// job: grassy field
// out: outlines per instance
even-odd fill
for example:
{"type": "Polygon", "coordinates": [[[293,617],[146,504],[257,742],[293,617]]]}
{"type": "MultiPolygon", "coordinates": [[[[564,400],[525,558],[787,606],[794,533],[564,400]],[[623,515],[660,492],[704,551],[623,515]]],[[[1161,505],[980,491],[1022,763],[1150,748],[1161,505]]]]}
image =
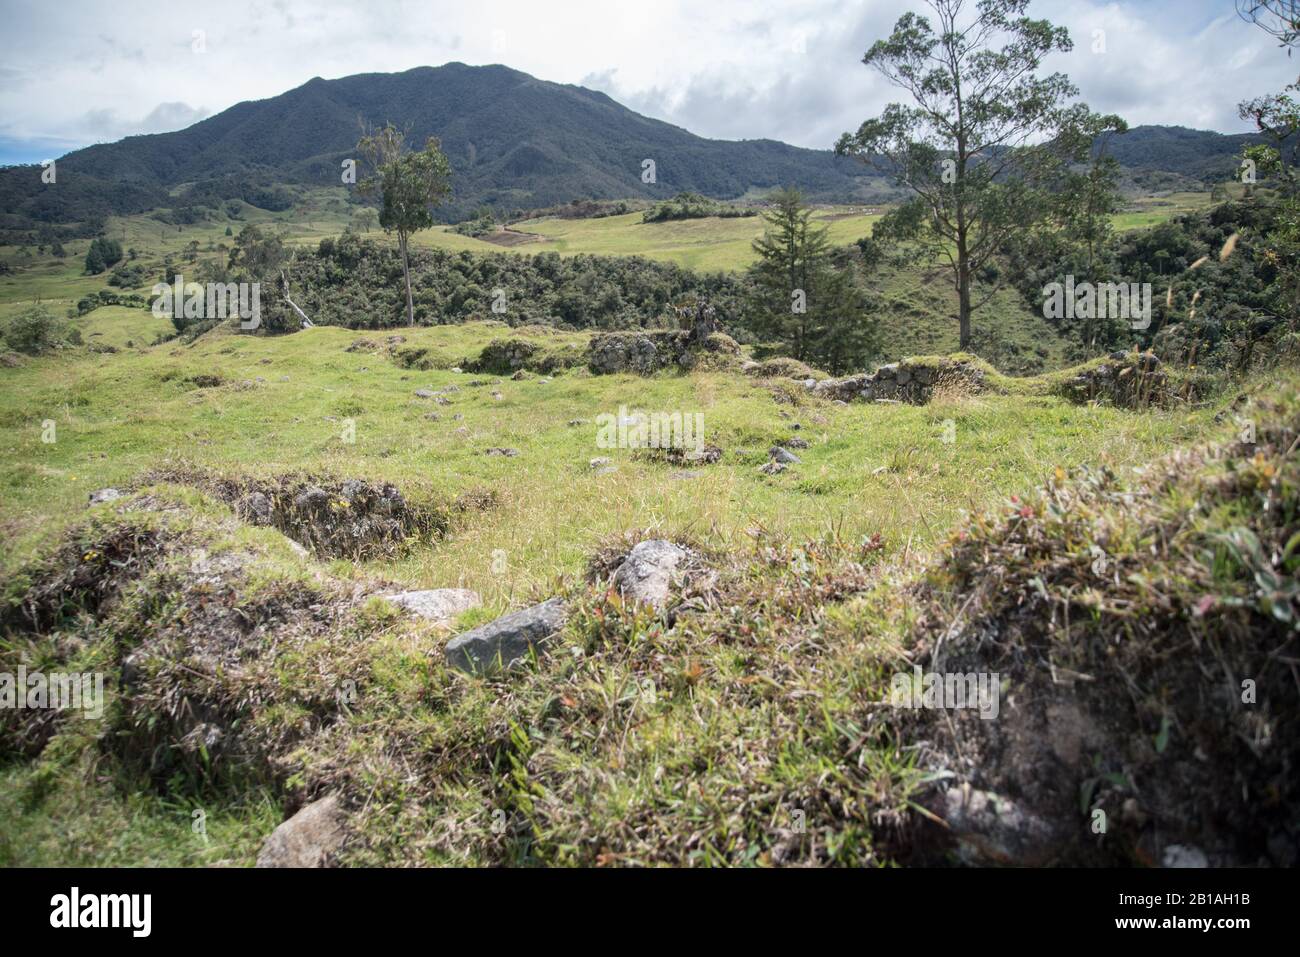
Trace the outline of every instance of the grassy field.
{"type": "MultiPolygon", "coordinates": [[[[268,481],[286,475],[392,482],[413,503],[443,506],[464,495],[492,505],[458,513],[446,532],[384,561],[301,558],[276,530],[242,528],[228,508],[191,487],[154,487],[230,537],[212,547],[247,549],[266,560],[262,584],[329,579],[361,589],[467,587],[481,594],[485,608],[463,616],[461,628],[578,585],[593,555],[612,537],[638,531],[695,541],[715,555],[745,555],[757,542],[866,541],[881,535],[879,559],[902,577],[928,561],[971,512],[1025,494],[1057,471],[1088,463],[1134,475],[1172,447],[1208,434],[1221,404],[1142,413],[1068,403],[1047,393],[1048,379],[1001,380],[992,394],[943,396],[930,405],[840,405],[796,396],[794,404],[774,401],[773,385],[728,370],[653,377],[591,376],[584,370],[514,381],[451,371],[506,331],[496,322],[394,331],[432,352],[434,371],[402,368],[382,349],[347,351],[360,334],[327,326],[273,339],[214,332],[190,344],[158,341],[172,326],[143,308],[103,306],[72,320],[86,346],[0,369],[0,569],[6,578],[87,518],[87,493],[106,486],[133,487],[158,468],[268,481]],[[684,469],[599,445],[596,419],[623,409],[703,415],[707,440],[724,450],[718,464],[684,469]],[[793,435],[808,441],[799,465],[778,476],[759,472],[770,446],[793,435]],[[445,390],[446,405],[414,395],[417,389],[445,390]],[[485,454],[502,446],[518,451],[511,457],[485,454]],[[592,468],[594,458],[609,458],[612,470],[592,468]]],[[[141,789],[126,769],[103,757],[93,731],[79,727],[57,737],[37,761],[0,764],[0,864],[248,864],[283,814],[282,794],[258,786],[199,799],[178,791],[141,789]],[[202,840],[189,826],[199,808],[207,817],[202,840]]],[[[770,715],[760,699],[747,711],[701,688],[688,706],[674,705],[642,733],[625,729],[609,760],[641,762],[636,784],[610,772],[594,805],[567,790],[589,773],[562,744],[546,759],[564,771],[546,785],[554,814],[539,832],[559,843],[546,858],[563,862],[573,828],[614,833],[628,804],[678,802],[646,782],[665,754],[689,765],[703,740],[745,740],[761,750],[770,715]]],[[[429,638],[378,616],[371,662],[384,702],[403,718],[358,717],[360,726],[415,740],[430,734],[463,740],[473,725],[518,721],[550,699],[553,669],[530,677],[527,692],[498,700],[492,686],[468,687],[424,662],[429,638]],[[436,718],[408,695],[430,682],[468,696],[436,718]]],[[[700,270],[743,270],[762,220],[746,218],[643,224],[638,213],[598,220],[537,220],[515,226],[546,238],[503,251],[643,255],[700,270]]],[[[135,293],[147,296],[167,254],[183,264],[187,244],[198,243],[198,258],[221,257],[245,221],[268,225],[303,247],[340,232],[349,210],[341,191],[330,190],[281,215],[245,208],[241,219],[177,228],[140,216],[112,222],[109,229],[150,273],[135,293]]],[[[947,353],[957,348],[953,293],[939,271],[885,272],[873,281],[890,319],[884,332],[890,355],[947,353]]],[[[63,314],[106,286],[106,276],[82,276],[85,241],[67,244],[68,257],[4,248],[0,257],[17,270],[0,278],[0,322],[36,300],[63,314]]],[[[978,329],[995,338],[1000,368],[1059,367],[1064,349],[1039,318],[1005,290],[992,300],[978,329]]],[[[854,709],[871,674],[855,643],[865,626],[855,605],[817,625],[852,641],[808,690],[829,714],[854,709]]],[[[812,734],[784,756],[767,787],[799,790],[824,779],[836,731],[812,734]]],[[[528,862],[536,851],[482,846],[410,851],[424,863],[528,862]]],[[[395,860],[383,842],[420,844],[429,824],[375,820],[370,863],[395,860]]],[[[1116,218],[1120,228],[1136,228],[1197,205],[1197,195],[1153,200],[1116,218]]],[[[614,709],[633,673],[621,659],[579,685],[614,709]]],[[[834,242],[848,243],[868,232],[875,217],[861,210],[823,209],[834,242]]],[[[418,244],[488,253],[504,248],[439,228],[420,235],[418,244]]],[[[476,815],[479,797],[453,782],[433,802],[438,814],[476,815]]],[[[741,683],[752,679],[731,652],[718,647],[701,658],[711,673],[741,683]]],[[[907,775],[891,756],[879,752],[870,786],[888,791],[907,775]]],[[[514,329],[556,348],[584,349],[588,334],[514,329]]],[[[725,792],[750,772],[710,757],[711,787],[725,792]]],[[[688,859],[703,862],[733,859],[717,823],[719,842],[688,859]]],[[[766,654],[779,663],[788,652],[775,623],[766,654]]],[[[712,814],[706,802],[681,805],[689,816],[712,814]]],[[[370,755],[388,750],[376,739],[353,747],[370,755]]]]}
{"type": "MultiPolygon", "coordinates": [[[[588,560],[606,537],[641,528],[689,538],[721,553],[747,550],[759,534],[782,540],[883,537],[885,560],[903,570],[914,568],[972,511],[1027,492],[1059,468],[1093,462],[1127,474],[1212,428],[1216,407],[1140,413],[1065,403],[1031,380],[1018,382],[1012,394],[949,397],[927,406],[780,404],[762,382],[724,370],[647,379],[570,373],[553,379],[495,380],[452,371],[413,372],[395,364],[382,352],[347,352],[357,334],[333,327],[274,338],[211,334],[190,345],[166,344],[108,355],[64,354],[1,370],[0,417],[7,437],[0,473],[1,567],[13,570],[86,516],[86,494],[105,485],[129,486],[151,469],[179,465],[227,475],[269,477],[291,473],[393,482],[412,501],[438,503],[467,492],[490,493],[496,506],[462,515],[444,537],[418,545],[392,562],[301,561],[300,575],[320,571],[373,589],[384,581],[411,587],[470,587],[480,592],[487,608],[474,621],[547,596],[578,581],[588,560]],[[721,463],[685,470],[598,446],[595,419],[621,408],[703,414],[708,441],[725,450],[721,463]],[[799,466],[777,477],[758,473],[769,445],[792,434],[810,441],[799,466]],[[415,389],[452,387],[447,406],[414,396],[415,389]],[[588,464],[596,456],[612,458],[613,473],[602,474],[588,464]],[[219,375],[222,385],[200,389],[193,380],[200,375],[219,375]],[[485,456],[490,447],[515,447],[517,457],[485,456]],[[955,426],[955,442],[943,441],[948,421],[955,426]],[[55,442],[42,441],[52,419],[55,442]]],[[[276,799],[255,790],[210,807],[209,840],[196,843],[185,830],[191,806],[165,797],[127,794],[58,750],[45,761],[0,770],[0,863],[247,863],[278,818],[276,799]]],[[[427,346],[448,367],[475,353],[501,330],[490,323],[409,331],[407,343],[427,346]]],[[[140,331],[100,309],[91,316],[96,330],[139,339],[140,331]]],[[[551,334],[552,345],[584,343],[582,334],[551,334]]],[[[280,533],[261,529],[249,542],[268,542],[280,533]]],[[[204,507],[229,522],[229,510],[210,502],[204,507]]]]}

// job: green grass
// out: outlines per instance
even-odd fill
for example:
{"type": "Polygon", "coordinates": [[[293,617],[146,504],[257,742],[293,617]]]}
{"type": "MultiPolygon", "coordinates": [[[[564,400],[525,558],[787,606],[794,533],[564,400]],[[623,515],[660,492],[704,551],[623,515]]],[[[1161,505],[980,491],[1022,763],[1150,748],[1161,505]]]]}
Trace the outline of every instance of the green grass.
{"type": "MultiPolygon", "coordinates": [[[[762,216],[729,218],[713,217],[656,223],[642,223],[641,212],[584,220],[551,219],[533,220],[515,224],[511,228],[545,237],[546,241],[514,247],[521,252],[555,251],[563,255],[586,254],[630,256],[637,255],[678,264],[698,271],[741,271],[756,259],[751,243],[765,231],[762,216]]],[[[831,243],[844,245],[868,235],[878,215],[868,215],[856,207],[824,209],[814,218],[828,228],[831,243]]]]}
{"type": "MultiPolygon", "coordinates": [[[[763,862],[738,842],[764,820],[783,828],[794,806],[838,830],[831,858],[862,862],[872,812],[901,802],[911,772],[890,747],[873,745],[849,768],[834,758],[861,735],[860,702],[879,697],[880,673],[895,652],[869,591],[844,604],[824,604],[821,590],[847,573],[829,554],[786,544],[830,539],[851,544],[880,534],[881,601],[941,547],[969,513],[1029,492],[1059,469],[1089,463],[1132,475],[1177,445],[1208,435],[1219,406],[1138,413],[1069,403],[1035,391],[1042,381],[995,381],[1009,393],[943,398],[929,406],[778,404],[763,383],[727,371],[638,379],[571,372],[547,382],[402,369],[380,353],[345,352],[358,333],[321,327],[277,339],[223,334],[106,356],[62,355],[1,371],[0,418],[9,437],[0,476],[1,568],[12,570],[86,517],[85,494],[175,460],[234,475],[267,476],[296,470],[393,482],[412,500],[443,501],[470,489],[495,491],[497,507],[460,516],[445,539],[420,544],[392,562],[297,560],[274,530],[233,527],[229,510],[193,491],[167,493],[194,515],[187,528],[221,527],[208,551],[235,549],[261,555],[250,588],[270,594],[278,582],[314,583],[317,573],[363,583],[477,589],[487,605],[475,621],[578,585],[587,562],[610,536],[636,530],[692,539],[722,560],[752,552],[756,535],[776,546],[754,578],[729,584],[733,597],[688,630],[666,632],[651,620],[593,600],[580,605],[573,632],[544,663],[503,685],[465,681],[446,671],[427,634],[370,607],[365,642],[277,647],[268,662],[290,703],[311,675],[362,666],[367,691],[345,737],[332,735],[305,751],[296,785],[324,781],[360,761],[352,786],[373,797],[354,822],[364,836],[352,863],[763,862]],[[596,444],[595,416],[620,407],[703,412],[708,438],[728,454],[693,477],[596,444]],[[793,433],[811,442],[791,471],[769,478],[756,470],[771,442],[793,433]],[[490,832],[493,807],[506,807],[533,837],[504,847],[490,832]],[[767,795],[759,813],[739,815],[725,794],[767,795]],[[413,397],[415,388],[454,385],[450,407],[413,397]],[[506,735],[517,770],[484,771],[506,735]],[[199,390],[186,381],[197,374],[220,374],[227,385],[199,390]],[[595,455],[613,458],[616,473],[598,476],[587,465],[595,455]],[[515,459],[483,456],[489,446],[515,446],[515,459]],[[41,421],[57,422],[57,442],[41,443],[41,421]],[[356,444],[341,441],[345,417],[356,420],[356,444]],[[466,761],[463,775],[444,775],[444,760],[466,761]],[[646,674],[653,675],[657,698],[641,699],[646,674]],[[593,840],[622,849],[607,856],[593,840]],[[942,441],[950,419],[956,441],[942,441]]],[[[276,797],[256,790],[220,790],[200,800],[139,790],[110,759],[95,763],[89,737],[62,733],[39,760],[0,771],[0,861],[12,863],[248,864],[279,816],[276,797]],[[196,805],[208,814],[208,843],[187,826],[196,805]]],[[[475,354],[501,327],[473,324],[404,332],[443,364],[475,354]]],[[[261,712],[259,723],[294,721],[289,704],[261,712]]],[[[584,336],[552,333],[556,346],[584,336]]]]}
{"type": "MultiPolygon", "coordinates": [[[[267,475],[299,470],[392,481],[415,497],[447,497],[480,486],[495,490],[502,504],[467,520],[448,540],[380,568],[358,568],[418,586],[474,587],[498,608],[581,567],[593,544],[609,533],[653,525],[702,530],[722,548],[737,545],[755,524],[796,539],[839,524],[855,535],[884,530],[915,547],[930,541],[967,509],[1032,485],[1052,468],[1100,459],[1120,467],[1139,463],[1205,423],[1204,412],[1133,414],[1030,396],[988,396],[948,406],[781,406],[754,380],[724,372],[647,379],[574,373],[543,383],[536,377],[473,389],[469,373],[405,370],[380,354],[344,352],[358,334],[329,327],[283,337],[209,336],[188,347],[173,343],[119,355],[54,357],[5,371],[0,416],[8,437],[0,473],[0,518],[6,529],[3,557],[12,561],[49,539],[54,529],[78,517],[89,490],[128,481],[166,460],[185,459],[203,468],[267,475]],[[709,440],[729,451],[722,464],[700,468],[694,478],[674,478],[674,469],[634,460],[629,451],[597,447],[595,417],[621,407],[703,413],[709,440]],[[756,473],[767,448],[797,421],[811,444],[800,467],[774,479],[756,473]],[[414,397],[415,389],[459,385],[449,407],[414,397]],[[197,374],[219,374],[227,384],[201,390],[188,381],[197,374]],[[905,475],[875,473],[902,454],[912,463],[905,475]],[[609,455],[618,472],[594,475],[587,461],[609,455]],[[957,444],[941,444],[942,422],[949,417],[957,422],[957,444]],[[516,458],[484,456],[493,445],[520,449],[516,458]],[[56,423],[57,442],[42,443],[42,422],[56,423]],[[346,418],[355,420],[356,444],[342,442],[346,418]],[[491,572],[497,549],[508,556],[505,574],[491,572]]],[[[473,355],[501,329],[472,324],[408,332],[407,345],[427,345],[448,364],[473,355]]]]}

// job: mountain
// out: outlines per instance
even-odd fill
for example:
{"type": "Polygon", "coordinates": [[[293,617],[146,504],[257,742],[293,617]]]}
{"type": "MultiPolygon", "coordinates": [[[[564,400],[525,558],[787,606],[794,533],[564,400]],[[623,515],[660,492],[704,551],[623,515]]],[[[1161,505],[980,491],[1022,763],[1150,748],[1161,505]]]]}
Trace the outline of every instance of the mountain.
{"type": "MultiPolygon", "coordinates": [[[[440,215],[454,222],[485,203],[502,212],[561,204],[576,198],[663,198],[688,189],[724,200],[781,185],[795,185],[817,201],[871,201],[889,195],[889,186],[880,176],[829,151],[798,148],[772,140],[721,141],[702,138],[678,127],[637,114],[597,91],[545,81],[506,67],[452,63],[391,74],[363,74],[332,80],[316,78],[275,98],[241,103],[181,131],[132,137],[75,151],[57,161],[57,184],[42,185],[39,167],[0,169],[0,229],[10,234],[19,229],[163,207],[214,206],[234,197],[268,209],[287,209],[294,197],[284,186],[339,186],[342,160],[353,157],[361,123],[394,122],[417,144],[429,135],[439,136],[453,166],[454,197],[440,215]],[[642,182],[643,160],[655,161],[656,183],[642,182]]],[[[1171,127],[1139,127],[1112,141],[1110,148],[1138,188],[1178,188],[1232,175],[1235,155],[1249,138],[1171,127]]]]}
{"type": "MultiPolygon", "coordinates": [[[[726,141],[705,139],[673,125],[639,115],[597,91],[544,81],[502,66],[476,67],[453,63],[392,74],[364,74],[333,80],[317,79],[267,100],[241,103],[179,132],[132,137],[75,151],[57,162],[59,187],[83,177],[122,193],[121,201],[106,197],[111,212],[138,211],[154,204],[172,205],[162,194],[187,183],[195,199],[244,198],[273,184],[340,185],[341,161],[354,156],[361,120],[380,125],[388,121],[408,131],[410,142],[422,143],[427,135],[438,135],[454,169],[454,197],[445,214],[452,220],[484,202],[503,210],[553,205],[577,198],[667,197],[687,189],[720,198],[735,198],[750,190],[793,184],[817,200],[867,199],[877,179],[851,160],[770,140],[726,141]],[[656,183],[642,183],[643,160],[655,162],[656,183]]],[[[26,211],[38,221],[60,217],[64,205],[26,167],[28,183],[20,196],[4,188],[4,213],[26,211]]]]}

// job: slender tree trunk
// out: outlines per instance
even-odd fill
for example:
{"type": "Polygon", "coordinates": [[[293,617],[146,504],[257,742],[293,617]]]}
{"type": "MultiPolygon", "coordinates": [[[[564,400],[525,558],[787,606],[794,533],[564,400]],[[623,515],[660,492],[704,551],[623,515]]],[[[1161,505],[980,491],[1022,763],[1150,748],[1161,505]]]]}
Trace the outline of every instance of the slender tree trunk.
{"type": "Polygon", "coordinates": [[[958,250],[958,283],[959,305],[959,322],[960,334],[959,349],[964,352],[969,350],[971,335],[971,275],[964,241],[960,242],[958,250]]]}
{"type": "Polygon", "coordinates": [[[403,233],[399,233],[399,244],[401,252],[405,282],[408,319],[409,326],[414,327],[413,300],[408,257],[407,236],[403,233]]]}

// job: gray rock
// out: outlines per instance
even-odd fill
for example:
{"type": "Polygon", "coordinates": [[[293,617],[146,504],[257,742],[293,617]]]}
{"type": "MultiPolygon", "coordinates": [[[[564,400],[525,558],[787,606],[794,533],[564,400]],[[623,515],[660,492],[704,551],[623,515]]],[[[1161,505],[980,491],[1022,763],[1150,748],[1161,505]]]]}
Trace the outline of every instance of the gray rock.
{"type": "Polygon", "coordinates": [[[607,457],[597,457],[591,459],[589,462],[589,467],[593,469],[597,469],[607,465],[611,462],[611,459],[607,457]]]}
{"type": "Polygon", "coordinates": [[[662,611],[670,595],[678,568],[689,556],[687,550],[676,544],[666,540],[647,540],[639,543],[631,549],[614,576],[613,583],[626,600],[645,604],[662,611]]]}
{"type": "Polygon", "coordinates": [[[1057,845],[1055,832],[1047,823],[1004,796],[963,785],[948,789],[943,796],[942,816],[947,823],[951,837],[956,840],[958,856],[967,863],[980,866],[997,865],[1013,865],[1034,866],[1048,863],[1057,845]]]}
{"type": "Polygon", "coordinates": [[[1165,847],[1162,856],[1162,866],[1166,868],[1206,868],[1210,865],[1206,854],[1200,849],[1191,845],[1172,844],[1165,847]]]}
{"type": "Polygon", "coordinates": [[[480,596],[472,590],[452,588],[407,591],[392,595],[384,596],[387,600],[421,618],[440,623],[447,623],[463,612],[481,606],[480,596]]]}
{"type": "Polygon", "coordinates": [[[493,447],[485,450],[484,454],[490,456],[515,457],[519,455],[519,450],[507,447],[493,447]]]}
{"type": "Polygon", "coordinates": [[[345,815],[336,796],[331,795],[307,805],[275,829],[258,853],[256,867],[314,868],[324,866],[343,843],[346,836],[345,815]]]}
{"type": "Polygon", "coordinates": [[[795,454],[780,446],[773,446],[769,451],[769,455],[774,462],[785,464],[797,464],[801,463],[801,459],[795,454]]]}
{"type": "Polygon", "coordinates": [[[419,389],[414,392],[415,397],[426,399],[433,397],[434,393],[432,390],[426,389],[419,389]]]}
{"type": "Polygon", "coordinates": [[[445,652],[449,666],[473,674],[485,674],[512,667],[526,659],[532,649],[542,654],[545,643],[562,628],[567,617],[567,609],[562,599],[553,598],[539,604],[507,615],[455,637],[447,644],[445,652]]]}
{"type": "Polygon", "coordinates": [[[300,511],[309,511],[326,507],[329,503],[330,497],[326,491],[316,486],[311,486],[298,493],[294,500],[294,507],[300,511]]]}
{"type": "Polygon", "coordinates": [[[123,493],[116,488],[109,487],[100,489],[89,494],[89,504],[94,505],[117,500],[123,497],[123,493]]]}
{"type": "Polygon", "coordinates": [[[265,526],[272,524],[274,512],[273,506],[268,496],[261,492],[254,491],[244,498],[237,509],[241,517],[253,524],[265,526]]]}

